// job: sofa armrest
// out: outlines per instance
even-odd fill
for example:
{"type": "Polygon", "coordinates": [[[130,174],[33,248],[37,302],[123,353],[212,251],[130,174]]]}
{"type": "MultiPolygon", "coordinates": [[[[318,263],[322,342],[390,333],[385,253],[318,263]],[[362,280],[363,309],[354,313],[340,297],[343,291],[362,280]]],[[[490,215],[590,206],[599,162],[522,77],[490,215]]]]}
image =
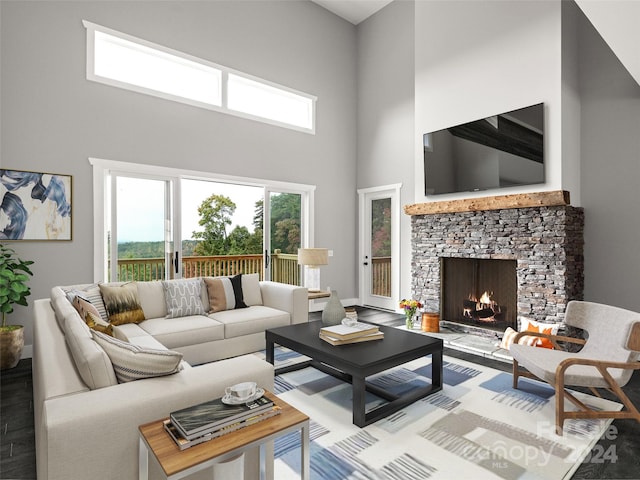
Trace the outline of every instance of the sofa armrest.
{"type": "Polygon", "coordinates": [[[36,429],[46,429],[46,443],[39,446],[47,450],[37,452],[46,458],[46,465],[38,465],[47,472],[41,477],[48,480],[91,478],[104,478],[105,472],[109,472],[109,478],[131,479],[138,477],[138,426],[168,416],[170,412],[224,395],[224,387],[243,381],[255,381],[263,388],[273,390],[273,366],[253,355],[244,355],[188,369],[173,375],[142,380],[47,400],[43,407],[42,425],[36,425],[36,429]]]}
{"type": "Polygon", "coordinates": [[[260,281],[263,305],[291,313],[291,323],[294,324],[308,322],[308,313],[309,307],[308,296],[308,292],[306,288],[292,285],[269,281],[260,281]]]}

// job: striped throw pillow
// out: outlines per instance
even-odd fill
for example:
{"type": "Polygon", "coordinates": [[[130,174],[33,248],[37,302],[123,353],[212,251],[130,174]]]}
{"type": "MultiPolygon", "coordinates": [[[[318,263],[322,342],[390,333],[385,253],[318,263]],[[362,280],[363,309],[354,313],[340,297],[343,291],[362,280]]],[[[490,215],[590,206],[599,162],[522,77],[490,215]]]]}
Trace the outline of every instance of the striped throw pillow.
{"type": "Polygon", "coordinates": [[[176,373],[181,370],[182,354],[174,351],[144,348],[117,339],[96,331],[92,331],[93,338],[103,349],[111,361],[118,382],[123,383],[142,379],[169,375],[176,373]]]}
{"type": "Polygon", "coordinates": [[[244,301],[242,279],[242,273],[233,277],[208,277],[204,278],[205,283],[209,299],[210,312],[217,312],[225,310],[230,310],[240,308],[248,308],[244,301]]]}

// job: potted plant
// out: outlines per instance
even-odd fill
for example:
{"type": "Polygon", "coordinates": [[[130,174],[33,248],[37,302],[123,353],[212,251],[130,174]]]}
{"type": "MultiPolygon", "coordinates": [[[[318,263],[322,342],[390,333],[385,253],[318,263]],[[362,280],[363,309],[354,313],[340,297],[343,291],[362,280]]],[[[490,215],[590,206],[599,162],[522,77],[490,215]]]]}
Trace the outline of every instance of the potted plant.
{"type": "Polygon", "coordinates": [[[14,304],[27,306],[27,298],[31,292],[27,283],[33,274],[29,268],[33,261],[25,261],[18,258],[14,250],[0,243],[0,311],[2,315],[2,323],[0,329],[0,369],[12,368],[16,366],[21,356],[24,344],[23,325],[6,325],[6,315],[13,312],[14,304]]]}

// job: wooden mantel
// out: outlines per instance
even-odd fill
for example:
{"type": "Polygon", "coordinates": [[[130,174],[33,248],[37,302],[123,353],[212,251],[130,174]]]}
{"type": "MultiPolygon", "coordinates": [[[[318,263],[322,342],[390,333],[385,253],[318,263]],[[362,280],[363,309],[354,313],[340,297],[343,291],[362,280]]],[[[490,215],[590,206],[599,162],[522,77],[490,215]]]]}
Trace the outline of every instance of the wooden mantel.
{"type": "Polygon", "coordinates": [[[492,210],[533,207],[548,206],[561,206],[570,205],[570,195],[568,191],[552,191],[506,195],[447,201],[430,202],[406,205],[404,207],[405,214],[410,215],[422,215],[446,213],[466,212],[492,210]]]}

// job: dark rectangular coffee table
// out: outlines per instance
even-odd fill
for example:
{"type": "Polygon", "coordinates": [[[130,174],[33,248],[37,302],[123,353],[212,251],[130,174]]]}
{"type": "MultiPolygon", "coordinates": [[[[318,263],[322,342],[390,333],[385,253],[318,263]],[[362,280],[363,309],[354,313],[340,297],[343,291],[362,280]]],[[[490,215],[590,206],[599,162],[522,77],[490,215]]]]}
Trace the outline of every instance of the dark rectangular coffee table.
{"type": "Polygon", "coordinates": [[[363,427],[389,415],[422,398],[442,389],[443,340],[390,327],[378,326],[385,336],[382,340],[334,346],[319,338],[319,331],[322,326],[320,321],[310,322],[266,330],[266,360],[274,365],[274,345],[278,344],[309,357],[311,361],[276,369],[277,374],[312,366],[322,371],[351,383],[353,391],[353,424],[363,427]],[[366,381],[368,377],[426,355],[432,355],[432,374],[431,385],[414,389],[402,395],[396,395],[366,381]],[[389,402],[365,412],[365,390],[371,392],[389,402]]]}

